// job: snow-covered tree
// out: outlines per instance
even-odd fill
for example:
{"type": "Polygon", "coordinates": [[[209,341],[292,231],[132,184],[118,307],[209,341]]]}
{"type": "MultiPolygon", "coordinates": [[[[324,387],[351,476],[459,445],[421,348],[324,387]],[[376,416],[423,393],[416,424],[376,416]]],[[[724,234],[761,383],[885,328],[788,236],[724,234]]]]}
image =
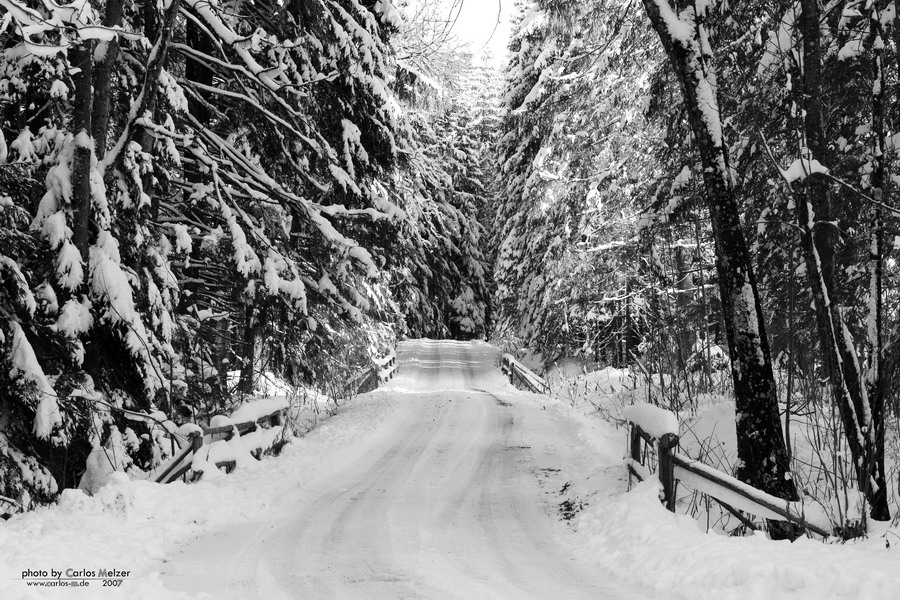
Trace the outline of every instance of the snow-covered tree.
{"type": "Polygon", "coordinates": [[[419,314],[405,309],[395,272],[414,262],[432,270],[433,287],[412,281],[440,311],[440,326],[429,329],[468,336],[484,334],[486,297],[478,226],[465,170],[445,170],[437,163],[467,144],[450,125],[440,134],[447,144],[426,142],[400,106],[394,88],[396,65],[391,39],[404,24],[391,1],[342,0],[235,3],[182,0],[159,4],[136,4],[119,0],[73,5],[39,5],[12,0],[2,6],[4,29],[0,68],[2,152],[0,291],[0,493],[29,502],[50,499],[60,488],[74,486],[89,457],[116,456],[115,469],[150,469],[167,451],[156,420],[205,419],[237,399],[232,386],[250,392],[254,373],[264,363],[291,377],[328,386],[368,361],[398,334],[415,328],[419,314]],[[410,180],[429,190],[427,218],[416,218],[417,198],[410,191],[410,180]],[[422,176],[411,167],[416,159],[429,163],[422,176]],[[135,412],[152,416],[130,421],[135,412]]]}

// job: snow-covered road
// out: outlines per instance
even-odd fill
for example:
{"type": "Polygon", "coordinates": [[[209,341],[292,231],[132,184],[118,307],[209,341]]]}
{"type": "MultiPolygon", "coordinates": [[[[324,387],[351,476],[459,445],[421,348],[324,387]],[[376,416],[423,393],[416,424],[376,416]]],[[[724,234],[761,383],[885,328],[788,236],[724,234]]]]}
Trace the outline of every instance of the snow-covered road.
{"type": "MultiPolygon", "coordinates": [[[[323,420],[310,434],[292,441],[279,456],[245,462],[229,475],[211,471],[199,483],[163,485],[117,473],[94,496],[66,489],[58,502],[0,522],[0,600],[90,599],[173,600],[280,598],[568,599],[669,598],[681,600],[880,600],[898,597],[897,527],[873,528],[868,539],[849,544],[823,543],[810,539],[775,542],[760,534],[737,538],[706,530],[706,520],[683,514],[671,515],[660,503],[655,480],[629,487],[622,457],[627,448],[626,430],[592,410],[585,416],[568,402],[522,392],[508,385],[495,365],[498,351],[485,343],[420,341],[400,345],[400,375],[386,386],[342,404],[337,416],[323,420]],[[98,580],[80,588],[49,585],[68,581],[25,580],[32,569],[57,573],[114,568],[126,573],[113,588],[98,580]],[[561,503],[576,515],[569,524],[560,519],[561,503]]],[[[609,378],[596,382],[597,390],[611,390],[609,378]]]]}
{"type": "MultiPolygon", "coordinates": [[[[565,418],[541,405],[540,397],[512,391],[496,368],[497,349],[482,343],[419,341],[402,344],[399,354],[400,374],[381,391],[380,426],[367,430],[340,451],[342,456],[295,493],[285,494],[275,508],[251,523],[208,533],[181,548],[163,570],[166,588],[194,593],[205,592],[219,598],[368,598],[481,599],[640,598],[572,557],[573,535],[557,513],[567,465],[575,453],[584,453],[565,418]]],[[[329,423],[340,429],[340,416],[329,423]]]]}

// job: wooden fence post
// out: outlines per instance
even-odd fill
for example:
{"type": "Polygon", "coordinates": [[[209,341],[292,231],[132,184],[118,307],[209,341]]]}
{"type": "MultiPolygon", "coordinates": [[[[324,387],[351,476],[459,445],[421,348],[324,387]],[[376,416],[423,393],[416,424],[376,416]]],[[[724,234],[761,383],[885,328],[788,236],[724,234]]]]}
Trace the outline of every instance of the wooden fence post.
{"type": "Polygon", "coordinates": [[[678,446],[679,440],[678,436],[671,433],[667,433],[658,440],[658,470],[659,476],[664,492],[666,506],[669,511],[675,512],[675,483],[673,453],[678,446]]]}
{"type": "Polygon", "coordinates": [[[195,431],[190,434],[192,448],[192,452],[195,454],[199,451],[203,444],[203,434],[195,431]]]}
{"type": "Polygon", "coordinates": [[[631,426],[631,438],[630,447],[631,457],[634,462],[641,464],[641,439],[640,430],[637,425],[633,424],[631,426]]]}

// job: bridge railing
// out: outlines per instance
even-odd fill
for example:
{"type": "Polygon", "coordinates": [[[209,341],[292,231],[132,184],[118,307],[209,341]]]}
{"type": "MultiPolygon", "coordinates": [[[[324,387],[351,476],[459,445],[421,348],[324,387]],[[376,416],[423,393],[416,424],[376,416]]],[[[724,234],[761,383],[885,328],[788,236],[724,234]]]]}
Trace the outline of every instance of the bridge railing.
{"type": "Polygon", "coordinates": [[[399,367],[397,363],[395,350],[391,350],[389,354],[382,358],[374,360],[375,366],[372,368],[377,371],[377,376],[380,383],[384,383],[390,380],[397,372],[399,367]]]}
{"type": "Polygon", "coordinates": [[[512,355],[507,353],[502,355],[501,360],[501,369],[504,374],[507,375],[511,384],[518,387],[523,387],[529,391],[539,394],[548,394],[550,390],[549,384],[543,379],[516,360],[512,355]]]}
{"type": "MultiPolygon", "coordinates": [[[[280,405],[264,414],[253,414],[254,418],[219,426],[203,428],[196,426],[181,427],[180,437],[185,441],[178,452],[173,452],[173,456],[154,479],[160,483],[170,483],[187,474],[192,468],[194,456],[200,452],[204,445],[209,445],[219,441],[230,441],[235,435],[244,436],[257,431],[261,425],[267,425],[269,430],[276,427],[283,431],[284,411],[287,407],[280,405]]],[[[389,354],[373,361],[373,365],[361,372],[348,382],[348,388],[355,393],[362,393],[376,388],[393,377],[398,370],[396,353],[393,349],[389,354]]],[[[257,436],[252,443],[256,446],[250,449],[253,454],[258,456],[270,448],[275,435],[271,433],[266,436],[257,436]]],[[[236,460],[226,459],[215,461],[216,468],[225,468],[226,472],[231,472],[236,466],[236,460]]],[[[174,445],[177,434],[171,433],[174,445]]]]}
{"type": "Polygon", "coordinates": [[[739,510],[765,519],[791,522],[824,537],[832,535],[831,524],[812,518],[806,514],[802,503],[785,500],[766,493],[678,451],[679,439],[677,434],[659,428],[656,423],[645,427],[655,433],[648,433],[640,424],[643,415],[626,415],[630,427],[629,444],[629,456],[626,460],[630,472],[641,481],[653,476],[646,463],[651,450],[657,455],[657,475],[663,488],[664,502],[669,511],[675,512],[676,486],[679,480],[712,498],[746,525],[753,525],[739,510]]]}
{"type": "Polygon", "coordinates": [[[396,351],[392,350],[387,355],[379,359],[375,359],[372,366],[357,373],[348,383],[347,389],[349,394],[359,394],[374,390],[380,385],[391,379],[398,371],[399,367],[396,360],[396,351]]]}
{"type": "MultiPolygon", "coordinates": [[[[270,449],[278,434],[283,430],[285,405],[277,405],[277,407],[261,415],[254,415],[255,418],[235,423],[214,427],[202,428],[198,426],[181,427],[186,442],[176,454],[171,458],[163,469],[153,480],[159,483],[169,483],[178,479],[192,469],[194,456],[205,446],[221,440],[230,441],[235,435],[242,436],[258,431],[261,425],[266,425],[269,431],[269,435],[256,437],[254,441],[255,447],[250,449],[253,454],[260,455],[270,449]]],[[[225,468],[227,473],[235,468],[235,460],[222,460],[215,463],[216,467],[225,468]]]]}

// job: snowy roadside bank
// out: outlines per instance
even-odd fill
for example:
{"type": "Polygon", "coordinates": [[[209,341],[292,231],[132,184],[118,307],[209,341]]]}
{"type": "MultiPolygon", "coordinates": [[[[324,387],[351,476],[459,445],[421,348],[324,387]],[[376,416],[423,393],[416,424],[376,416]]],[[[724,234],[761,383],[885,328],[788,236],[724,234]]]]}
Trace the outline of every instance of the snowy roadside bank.
{"type": "MultiPolygon", "coordinates": [[[[844,543],[834,539],[826,543],[804,538],[795,542],[773,541],[760,533],[731,538],[705,519],[684,514],[689,490],[683,492],[677,515],[667,512],[658,499],[658,483],[654,480],[637,484],[627,492],[627,472],[622,460],[627,452],[627,429],[610,423],[631,400],[643,398],[641,390],[623,389],[620,374],[609,369],[572,380],[569,387],[581,386],[581,392],[552,402],[581,428],[580,439],[593,440],[599,468],[574,464],[569,476],[574,480],[568,491],[571,502],[584,508],[572,521],[578,542],[577,559],[594,565],[620,579],[671,598],[722,600],[766,599],[785,600],[879,600],[898,597],[900,586],[900,529],[897,525],[870,523],[869,538],[844,543]]],[[[733,450],[733,407],[721,402],[700,410],[682,441],[691,452],[714,438],[721,454],[733,450]]],[[[810,452],[803,443],[797,443],[796,452],[810,452]]]]}
{"type": "Polygon", "coordinates": [[[826,544],[803,537],[795,542],[769,540],[762,533],[745,537],[731,537],[701,529],[701,524],[690,516],[669,514],[659,503],[656,481],[648,481],[623,494],[598,495],[592,505],[577,520],[577,530],[583,544],[578,557],[622,578],[670,597],[698,600],[826,600],[833,599],[880,600],[897,597],[900,584],[897,549],[885,549],[883,540],[873,538],[867,542],[843,545],[826,544]]]}
{"type": "Polygon", "coordinates": [[[398,417],[395,404],[382,392],[373,392],[343,404],[337,416],[324,421],[306,437],[293,440],[277,458],[270,457],[226,475],[210,477],[190,486],[179,482],[164,485],[138,480],[132,481],[122,474],[113,475],[112,481],[91,498],[78,490],[65,490],[58,504],[20,515],[0,525],[0,598],[186,598],[190,596],[165,590],[157,572],[160,564],[172,557],[177,546],[207,531],[252,520],[291,494],[304,494],[310,483],[361,451],[383,434],[385,422],[398,417]],[[102,587],[102,577],[92,581],[88,588],[29,586],[23,580],[23,571],[45,571],[51,576],[51,569],[64,574],[69,570],[83,578],[83,571],[117,570],[130,572],[117,587],[102,587]]]}

